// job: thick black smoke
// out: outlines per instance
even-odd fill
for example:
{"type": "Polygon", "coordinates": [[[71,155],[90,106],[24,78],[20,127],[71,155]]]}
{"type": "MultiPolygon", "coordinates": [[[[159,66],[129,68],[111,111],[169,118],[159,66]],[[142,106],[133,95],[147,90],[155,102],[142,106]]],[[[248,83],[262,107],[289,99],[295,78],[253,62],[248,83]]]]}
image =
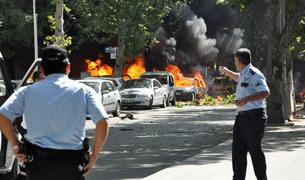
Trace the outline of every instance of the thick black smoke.
{"type": "Polygon", "coordinates": [[[176,54],[178,63],[180,63],[208,65],[214,62],[218,54],[219,50],[215,47],[216,43],[216,39],[211,39],[206,36],[207,31],[207,27],[203,18],[199,17],[192,11],[190,7],[186,6],[181,10],[180,15],[183,19],[182,20],[182,25],[181,29],[177,35],[177,52],[176,54]]]}
{"type": "Polygon", "coordinates": [[[216,6],[215,1],[207,0],[194,0],[191,6],[185,6],[175,12],[172,12],[165,20],[165,24],[156,32],[159,44],[148,52],[147,61],[147,69],[151,71],[153,67],[162,70],[170,63],[178,65],[185,72],[191,73],[193,67],[208,66],[212,65],[217,62],[227,61],[231,54],[240,47],[242,46],[244,40],[242,40],[244,31],[239,28],[238,19],[238,13],[227,7],[222,7],[216,6]]]}

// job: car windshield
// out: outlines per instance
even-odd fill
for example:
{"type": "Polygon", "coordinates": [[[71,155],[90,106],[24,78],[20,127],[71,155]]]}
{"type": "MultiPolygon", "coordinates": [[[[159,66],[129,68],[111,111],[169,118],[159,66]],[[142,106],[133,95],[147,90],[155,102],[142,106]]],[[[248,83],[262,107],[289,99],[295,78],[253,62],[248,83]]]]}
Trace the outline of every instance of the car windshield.
{"type": "Polygon", "coordinates": [[[99,83],[97,82],[80,82],[84,84],[85,84],[90,87],[94,89],[98,94],[99,92],[99,83]]]}
{"type": "Polygon", "coordinates": [[[152,88],[151,81],[152,80],[146,79],[138,79],[134,80],[130,80],[126,81],[122,88],[122,89],[135,88],[152,88]]]}
{"type": "Polygon", "coordinates": [[[148,75],[145,74],[140,77],[147,78],[154,78],[158,80],[162,85],[166,85],[167,83],[167,75],[148,75]]]}

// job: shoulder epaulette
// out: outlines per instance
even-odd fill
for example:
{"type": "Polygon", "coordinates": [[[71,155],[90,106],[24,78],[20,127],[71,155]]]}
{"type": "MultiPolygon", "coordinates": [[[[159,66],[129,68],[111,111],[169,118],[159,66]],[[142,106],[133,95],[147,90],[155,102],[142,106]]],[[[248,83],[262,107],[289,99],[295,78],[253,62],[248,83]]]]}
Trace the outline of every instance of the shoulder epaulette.
{"type": "Polygon", "coordinates": [[[255,75],[257,73],[251,69],[249,69],[249,73],[252,75],[255,75]]]}

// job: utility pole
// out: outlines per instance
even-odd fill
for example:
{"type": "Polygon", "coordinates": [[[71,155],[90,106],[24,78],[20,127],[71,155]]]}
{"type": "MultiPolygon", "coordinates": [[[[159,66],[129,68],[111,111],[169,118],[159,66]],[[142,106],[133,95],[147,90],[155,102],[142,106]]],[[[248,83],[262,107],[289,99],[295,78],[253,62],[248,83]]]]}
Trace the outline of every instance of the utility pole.
{"type": "Polygon", "coordinates": [[[33,60],[37,60],[38,58],[38,45],[37,30],[37,16],[36,11],[36,7],[35,3],[36,4],[35,0],[33,0],[33,19],[34,35],[34,57],[35,59],[33,60]]]}
{"type": "Polygon", "coordinates": [[[61,46],[63,45],[64,38],[64,34],[63,23],[64,25],[63,13],[64,7],[63,0],[58,0],[56,6],[55,19],[56,23],[55,32],[55,36],[60,37],[60,41],[58,42],[56,43],[61,46]]]}

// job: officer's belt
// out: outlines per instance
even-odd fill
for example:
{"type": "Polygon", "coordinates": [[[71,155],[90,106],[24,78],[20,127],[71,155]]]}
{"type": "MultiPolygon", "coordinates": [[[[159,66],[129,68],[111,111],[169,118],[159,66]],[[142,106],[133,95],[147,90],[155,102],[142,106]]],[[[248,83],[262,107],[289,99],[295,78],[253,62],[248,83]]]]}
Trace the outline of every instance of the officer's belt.
{"type": "Polygon", "coordinates": [[[31,146],[30,148],[32,152],[33,156],[34,155],[45,157],[63,157],[63,156],[67,157],[71,157],[80,158],[83,152],[83,150],[62,150],[47,148],[42,148],[42,147],[29,143],[31,144],[27,144],[27,146],[31,146]]]}
{"type": "Polygon", "coordinates": [[[262,113],[264,110],[264,108],[256,108],[258,109],[253,109],[245,111],[241,111],[237,113],[240,115],[248,115],[258,113],[262,113]]]}

